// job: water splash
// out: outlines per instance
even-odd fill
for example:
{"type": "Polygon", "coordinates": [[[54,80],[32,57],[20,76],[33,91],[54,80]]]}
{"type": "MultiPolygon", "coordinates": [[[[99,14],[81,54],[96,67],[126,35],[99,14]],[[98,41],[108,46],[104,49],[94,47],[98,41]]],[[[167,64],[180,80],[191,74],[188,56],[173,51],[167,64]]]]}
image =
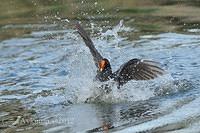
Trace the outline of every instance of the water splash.
{"type": "MultiPolygon", "coordinates": [[[[124,20],[120,20],[119,24],[118,24],[115,26],[110,30],[110,29],[100,35],[108,40],[109,37],[114,37],[112,41],[113,41],[113,44],[119,44],[120,42],[126,39],[127,38],[123,38],[118,35],[119,32],[129,32],[135,30],[129,27],[125,27],[124,24],[124,20]]],[[[115,45],[117,46],[119,45],[115,45]]]]}
{"type": "MultiPolygon", "coordinates": [[[[72,57],[70,65],[70,73],[68,77],[66,89],[66,95],[68,96],[68,100],[73,103],[86,102],[84,101],[91,102],[107,102],[112,103],[128,101],[132,101],[145,100],[158,95],[163,95],[173,93],[177,91],[174,85],[173,79],[170,74],[160,77],[154,80],[146,81],[131,81],[129,82],[119,89],[117,89],[116,83],[112,80],[104,83],[100,83],[94,80],[96,73],[96,69],[91,55],[88,49],[84,44],[81,38],[80,40],[80,45],[75,48],[76,54],[72,57]],[[107,84],[110,90],[108,94],[106,91],[108,91],[101,85],[105,86],[107,84]]],[[[115,48],[109,49],[109,45],[113,44],[116,40],[120,38],[117,32],[124,30],[131,30],[126,28],[125,28],[123,24],[123,20],[121,20],[119,24],[112,29],[114,30],[108,30],[105,34],[101,34],[102,37],[107,37],[113,35],[117,38],[113,38],[105,47],[100,46],[107,43],[106,40],[92,38],[97,49],[101,48],[100,52],[103,51],[105,56],[106,55],[111,57],[109,58],[113,58],[113,55],[111,55],[110,50],[115,51],[115,48]],[[107,53],[107,48],[109,50],[107,53]]],[[[94,28],[94,24],[92,22],[91,26],[94,28]]],[[[120,60],[123,61],[125,60],[120,60]]]]}

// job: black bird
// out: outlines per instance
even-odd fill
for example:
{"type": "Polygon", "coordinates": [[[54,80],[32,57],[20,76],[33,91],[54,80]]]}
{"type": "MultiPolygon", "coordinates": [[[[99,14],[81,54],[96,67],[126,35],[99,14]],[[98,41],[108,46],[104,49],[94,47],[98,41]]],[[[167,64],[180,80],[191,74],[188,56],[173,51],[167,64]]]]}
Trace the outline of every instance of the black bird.
{"type": "Polygon", "coordinates": [[[130,80],[148,80],[153,79],[159,76],[160,75],[162,75],[166,72],[161,68],[159,67],[159,63],[154,61],[148,60],[144,60],[135,58],[130,60],[122,65],[120,67],[117,71],[113,73],[112,70],[109,60],[105,58],[98,52],[89,36],[86,32],[81,26],[81,25],[77,23],[76,26],[78,32],[83,39],[86,45],[89,49],[93,57],[96,67],[98,68],[97,71],[96,79],[102,82],[112,79],[118,83],[118,88],[129,81],[130,80]]]}

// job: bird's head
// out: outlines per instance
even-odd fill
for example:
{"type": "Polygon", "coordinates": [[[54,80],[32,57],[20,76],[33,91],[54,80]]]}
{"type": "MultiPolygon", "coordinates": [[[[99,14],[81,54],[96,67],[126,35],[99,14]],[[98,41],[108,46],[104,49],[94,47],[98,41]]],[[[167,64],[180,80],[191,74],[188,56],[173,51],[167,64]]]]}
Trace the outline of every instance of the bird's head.
{"type": "Polygon", "coordinates": [[[109,59],[105,59],[105,58],[101,60],[98,62],[98,69],[99,67],[97,74],[96,78],[97,77],[100,81],[106,81],[110,79],[112,74],[112,71],[110,63],[108,60],[109,59]]]}
{"type": "Polygon", "coordinates": [[[105,59],[100,60],[98,64],[99,70],[101,72],[103,72],[107,70],[111,69],[110,63],[108,59],[104,58],[105,59]]]}

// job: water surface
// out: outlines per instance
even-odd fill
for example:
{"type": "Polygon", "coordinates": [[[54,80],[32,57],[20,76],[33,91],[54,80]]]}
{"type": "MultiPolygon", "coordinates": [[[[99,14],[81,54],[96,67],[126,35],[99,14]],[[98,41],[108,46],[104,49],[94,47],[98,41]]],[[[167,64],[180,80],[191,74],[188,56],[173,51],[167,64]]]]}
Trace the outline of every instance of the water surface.
{"type": "Polygon", "coordinates": [[[188,21],[195,15],[188,15],[187,12],[199,11],[195,5],[191,10],[191,8],[195,3],[184,2],[180,4],[175,3],[147,2],[125,2],[125,4],[116,1],[113,6],[109,6],[104,2],[87,2],[81,6],[81,3],[72,2],[68,5],[61,5],[67,1],[48,3],[37,1],[32,4],[24,3],[17,1],[8,1],[16,3],[16,8],[22,7],[20,11],[14,12],[1,13],[0,42],[0,132],[43,132],[47,133],[60,132],[120,132],[124,133],[133,132],[199,132],[200,115],[199,65],[200,67],[200,39],[198,25],[198,20],[188,21]],[[96,70],[92,57],[88,49],[74,27],[76,21],[81,22],[91,36],[95,45],[102,55],[109,59],[114,71],[127,60],[134,58],[152,59],[161,63],[163,68],[169,73],[154,80],[148,81],[131,81],[118,90],[116,84],[112,81],[107,82],[111,87],[112,91],[108,94],[100,87],[102,83],[94,81],[96,70]],[[88,12],[77,9],[72,10],[75,3],[79,7],[83,8],[91,4],[97,6],[88,12]],[[185,7],[187,11],[182,14],[178,11],[171,16],[171,9],[175,9],[176,6],[185,7]],[[90,102],[84,103],[88,98],[90,98],[90,102]],[[33,18],[28,15],[31,11],[33,18]],[[120,3],[124,6],[119,8],[120,3]],[[116,13],[112,17],[111,13],[116,13]],[[149,15],[153,17],[150,20],[149,15]],[[67,12],[66,16],[62,15],[67,12]],[[39,8],[41,12],[38,13],[39,8]]]}

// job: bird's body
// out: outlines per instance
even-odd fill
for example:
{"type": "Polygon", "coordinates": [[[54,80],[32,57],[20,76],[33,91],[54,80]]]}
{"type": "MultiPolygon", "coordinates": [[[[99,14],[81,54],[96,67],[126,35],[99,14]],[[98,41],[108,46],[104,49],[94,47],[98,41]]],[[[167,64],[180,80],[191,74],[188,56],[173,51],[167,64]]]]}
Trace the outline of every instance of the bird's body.
{"type": "Polygon", "coordinates": [[[105,58],[98,52],[89,36],[86,32],[80,25],[81,24],[76,24],[76,27],[79,33],[83,39],[86,45],[89,49],[93,57],[96,67],[98,68],[97,71],[96,79],[102,82],[112,79],[118,83],[118,88],[126,83],[131,80],[148,80],[153,79],[159,76],[160,75],[162,75],[166,72],[161,68],[159,67],[159,63],[150,60],[132,59],[122,65],[121,66],[117,71],[113,73],[112,70],[109,60],[105,58]]]}

